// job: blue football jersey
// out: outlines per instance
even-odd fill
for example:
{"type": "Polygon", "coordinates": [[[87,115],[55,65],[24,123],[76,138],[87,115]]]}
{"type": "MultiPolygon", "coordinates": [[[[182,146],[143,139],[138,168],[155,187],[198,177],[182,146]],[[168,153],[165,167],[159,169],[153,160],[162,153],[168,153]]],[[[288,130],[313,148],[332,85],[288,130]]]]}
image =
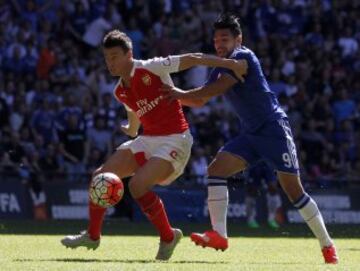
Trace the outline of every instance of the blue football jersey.
{"type": "Polygon", "coordinates": [[[207,84],[214,82],[221,74],[226,73],[238,80],[238,83],[225,93],[224,95],[230,104],[240,120],[243,132],[254,132],[266,122],[288,117],[281,107],[274,93],[271,91],[264,75],[258,59],[254,53],[249,49],[243,46],[240,48],[235,49],[229,58],[240,60],[241,59],[245,59],[248,64],[248,71],[245,77],[245,82],[241,82],[231,70],[220,68],[214,68],[210,74],[207,84]]]}

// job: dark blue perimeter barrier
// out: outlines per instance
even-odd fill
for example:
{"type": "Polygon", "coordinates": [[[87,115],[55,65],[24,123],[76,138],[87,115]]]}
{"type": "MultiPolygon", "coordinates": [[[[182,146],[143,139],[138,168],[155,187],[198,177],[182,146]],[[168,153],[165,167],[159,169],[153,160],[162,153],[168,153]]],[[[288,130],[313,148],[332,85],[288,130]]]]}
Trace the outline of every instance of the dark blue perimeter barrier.
{"type": "MultiPolygon", "coordinates": [[[[173,187],[157,187],[155,190],[163,201],[171,221],[182,222],[209,222],[209,216],[207,206],[207,194],[206,187],[191,188],[173,187]]],[[[88,219],[88,185],[62,182],[44,183],[44,190],[46,197],[46,204],[49,217],[55,219],[88,219]]],[[[360,193],[360,188],[343,188],[341,189],[331,189],[321,190],[317,189],[308,192],[316,201],[327,223],[354,224],[360,224],[360,199],[358,196],[360,193]]],[[[33,202],[30,196],[28,186],[18,181],[1,181],[0,186],[0,218],[33,218],[33,202]]],[[[230,199],[230,203],[228,209],[228,217],[230,221],[245,221],[246,215],[244,201],[245,194],[244,187],[230,187],[229,191],[230,199]]],[[[115,217],[126,208],[127,210],[126,214],[134,221],[142,221],[147,219],[141,212],[135,202],[129,196],[116,207],[108,209],[107,216],[115,217]]],[[[298,212],[291,205],[287,199],[283,196],[281,212],[289,223],[304,223],[298,212]]],[[[266,221],[267,215],[266,200],[265,193],[261,191],[257,203],[258,221],[266,221]]]]}
{"type": "Polygon", "coordinates": [[[10,218],[13,219],[23,218],[26,219],[33,217],[33,206],[28,189],[26,185],[18,181],[8,180],[10,181],[0,181],[0,219],[10,218]]]}

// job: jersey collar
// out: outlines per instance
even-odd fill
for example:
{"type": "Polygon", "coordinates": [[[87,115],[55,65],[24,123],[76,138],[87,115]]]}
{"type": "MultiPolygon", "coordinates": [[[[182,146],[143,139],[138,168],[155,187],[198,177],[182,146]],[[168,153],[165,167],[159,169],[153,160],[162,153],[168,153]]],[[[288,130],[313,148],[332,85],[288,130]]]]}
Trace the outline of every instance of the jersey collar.
{"type": "MultiPolygon", "coordinates": [[[[133,77],[135,73],[135,69],[136,69],[138,65],[139,67],[140,60],[138,60],[134,59],[133,62],[133,66],[130,72],[130,76],[131,78],[133,77]]],[[[120,86],[120,87],[124,88],[123,81],[122,83],[122,79],[123,78],[119,77],[118,81],[115,87],[116,88],[120,86]]]]}
{"type": "Polygon", "coordinates": [[[133,66],[130,73],[130,77],[133,77],[135,72],[135,70],[137,67],[138,65],[139,67],[140,60],[138,60],[134,59],[133,62],[133,66]]]}

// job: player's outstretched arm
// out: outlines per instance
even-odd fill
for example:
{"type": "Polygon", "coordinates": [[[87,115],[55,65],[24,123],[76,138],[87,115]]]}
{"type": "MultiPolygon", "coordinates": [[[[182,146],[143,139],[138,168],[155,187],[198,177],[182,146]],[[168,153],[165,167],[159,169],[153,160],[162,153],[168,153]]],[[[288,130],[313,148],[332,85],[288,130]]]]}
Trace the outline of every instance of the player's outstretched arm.
{"type": "Polygon", "coordinates": [[[131,137],[136,137],[138,133],[141,123],[135,112],[134,112],[128,108],[126,108],[128,121],[128,124],[124,125],[121,126],[121,130],[127,135],[131,137]]]}
{"type": "Polygon", "coordinates": [[[179,55],[179,71],[185,70],[198,65],[203,65],[211,67],[219,67],[229,69],[233,71],[238,78],[242,81],[244,81],[243,75],[246,75],[248,66],[247,61],[243,59],[241,60],[230,59],[222,58],[216,56],[199,53],[188,53],[190,54],[179,55]]]}
{"type": "Polygon", "coordinates": [[[164,92],[165,99],[166,98],[173,100],[177,99],[181,101],[183,105],[194,106],[201,106],[208,101],[212,97],[220,95],[224,93],[238,82],[235,78],[227,74],[222,74],[216,81],[208,85],[189,90],[184,90],[177,88],[173,86],[165,85],[162,86],[160,90],[164,92]]]}
{"type": "Polygon", "coordinates": [[[180,99],[180,101],[183,106],[194,107],[201,107],[205,105],[210,99],[211,98],[194,98],[192,99],[180,99]]]}

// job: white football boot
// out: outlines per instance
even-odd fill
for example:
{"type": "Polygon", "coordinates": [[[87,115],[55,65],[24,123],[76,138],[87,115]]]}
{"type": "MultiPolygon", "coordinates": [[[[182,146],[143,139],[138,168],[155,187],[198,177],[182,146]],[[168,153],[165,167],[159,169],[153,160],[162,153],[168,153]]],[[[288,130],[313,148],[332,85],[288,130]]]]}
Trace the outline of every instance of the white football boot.
{"type": "Polygon", "coordinates": [[[62,245],[66,246],[65,247],[74,249],[82,246],[87,248],[88,250],[92,249],[93,250],[97,249],[100,244],[100,239],[96,240],[92,240],[87,232],[88,231],[83,231],[78,235],[71,235],[67,236],[61,240],[62,245]]]}
{"type": "Polygon", "coordinates": [[[174,236],[173,240],[169,243],[161,241],[160,242],[158,252],[156,256],[156,260],[169,260],[172,255],[175,248],[183,236],[183,234],[181,230],[179,229],[174,229],[173,228],[174,236]]]}

